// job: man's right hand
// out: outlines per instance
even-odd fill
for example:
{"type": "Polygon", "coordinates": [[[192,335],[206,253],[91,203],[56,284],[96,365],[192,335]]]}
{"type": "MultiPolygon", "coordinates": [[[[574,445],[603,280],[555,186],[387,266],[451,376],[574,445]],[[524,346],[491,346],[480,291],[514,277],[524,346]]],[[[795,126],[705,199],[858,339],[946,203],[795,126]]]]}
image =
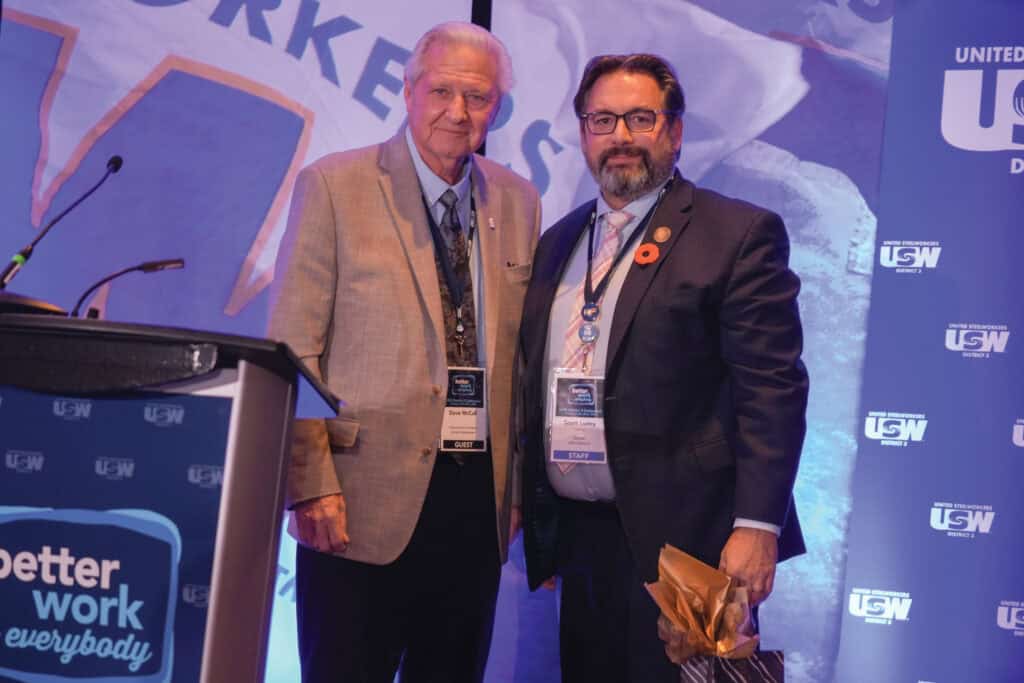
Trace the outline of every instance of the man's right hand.
{"type": "Polygon", "coordinates": [[[350,541],[347,531],[347,522],[345,500],[340,493],[304,501],[294,506],[293,511],[295,515],[299,539],[303,545],[324,553],[342,553],[346,551],[350,541]]]}

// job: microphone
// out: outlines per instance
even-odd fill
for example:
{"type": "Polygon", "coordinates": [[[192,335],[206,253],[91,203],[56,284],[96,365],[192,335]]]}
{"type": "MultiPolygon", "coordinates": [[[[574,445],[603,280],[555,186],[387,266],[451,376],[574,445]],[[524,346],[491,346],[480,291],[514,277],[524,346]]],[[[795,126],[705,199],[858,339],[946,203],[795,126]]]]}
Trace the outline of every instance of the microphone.
{"type": "Polygon", "coordinates": [[[137,271],[145,273],[159,272],[165,270],[182,269],[186,266],[184,259],[177,258],[163,260],[149,261],[130,267],[123,269],[103,278],[88,288],[77,301],[69,317],[78,317],[80,308],[89,295],[101,286],[112,280],[128,273],[137,271]]]}
{"type": "Polygon", "coordinates": [[[12,257],[10,261],[0,275],[0,290],[4,289],[32,256],[34,248],[55,224],[99,188],[111,174],[117,173],[123,165],[123,158],[115,154],[107,161],[105,174],[97,183],[67,208],[51,220],[35,237],[28,245],[12,257]]]}

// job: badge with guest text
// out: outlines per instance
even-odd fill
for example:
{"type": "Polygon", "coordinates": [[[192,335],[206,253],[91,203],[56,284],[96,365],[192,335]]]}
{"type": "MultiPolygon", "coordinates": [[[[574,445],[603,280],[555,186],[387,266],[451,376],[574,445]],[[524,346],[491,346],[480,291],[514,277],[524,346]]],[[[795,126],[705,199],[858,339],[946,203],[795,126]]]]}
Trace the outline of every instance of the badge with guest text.
{"type": "Polygon", "coordinates": [[[485,369],[476,367],[448,367],[448,390],[441,432],[440,451],[470,453],[485,452],[488,430],[485,384],[485,369]]]}
{"type": "Polygon", "coordinates": [[[553,372],[549,399],[554,407],[550,428],[550,461],[560,465],[593,464],[607,464],[607,457],[604,434],[603,404],[604,378],[556,367],[553,372]]]}

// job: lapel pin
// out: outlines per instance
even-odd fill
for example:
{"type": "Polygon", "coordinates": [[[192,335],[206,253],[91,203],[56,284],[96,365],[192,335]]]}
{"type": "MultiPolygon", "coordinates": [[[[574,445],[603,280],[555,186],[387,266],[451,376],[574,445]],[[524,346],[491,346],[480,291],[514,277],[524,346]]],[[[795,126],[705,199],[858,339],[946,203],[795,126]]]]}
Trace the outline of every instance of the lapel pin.
{"type": "Polygon", "coordinates": [[[488,220],[488,225],[491,230],[495,230],[496,228],[495,220],[493,217],[489,217],[488,220]]]}
{"type": "Polygon", "coordinates": [[[666,226],[662,226],[655,229],[653,233],[653,238],[656,243],[665,243],[671,238],[672,230],[666,226]]]}
{"type": "Polygon", "coordinates": [[[660,253],[657,245],[652,243],[643,243],[636,250],[634,258],[635,262],[640,265],[647,265],[655,262],[659,257],[660,253]]]}

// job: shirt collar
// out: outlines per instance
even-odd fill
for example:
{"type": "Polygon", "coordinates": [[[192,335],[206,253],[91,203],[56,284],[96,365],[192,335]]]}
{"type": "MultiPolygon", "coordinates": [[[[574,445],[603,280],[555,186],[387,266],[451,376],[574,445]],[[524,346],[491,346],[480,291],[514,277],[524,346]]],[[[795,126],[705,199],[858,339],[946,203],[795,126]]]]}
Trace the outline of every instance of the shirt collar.
{"type": "MultiPolygon", "coordinates": [[[[647,214],[657,201],[659,194],[672,177],[671,175],[667,179],[656,188],[627,204],[622,210],[630,213],[633,217],[628,225],[634,229],[637,223],[647,214]]],[[[608,212],[613,210],[608,204],[601,193],[598,194],[596,210],[599,218],[608,212]]]]}
{"type": "Polygon", "coordinates": [[[470,187],[470,170],[472,163],[472,155],[469,156],[464,166],[462,175],[455,185],[450,185],[431,170],[423,159],[412,137],[410,128],[406,125],[405,132],[405,137],[413,162],[414,168],[420,184],[421,189],[428,203],[432,207],[448,189],[452,189],[456,194],[460,205],[468,194],[470,187]]]}

